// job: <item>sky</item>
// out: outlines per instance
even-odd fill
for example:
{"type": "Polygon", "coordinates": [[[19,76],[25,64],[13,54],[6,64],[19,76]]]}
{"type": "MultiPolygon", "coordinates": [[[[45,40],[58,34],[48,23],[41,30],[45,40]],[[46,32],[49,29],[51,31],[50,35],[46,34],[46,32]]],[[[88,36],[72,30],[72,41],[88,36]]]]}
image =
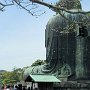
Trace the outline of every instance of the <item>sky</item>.
{"type": "MultiPolygon", "coordinates": [[[[46,25],[49,20],[55,13],[47,8],[45,8],[46,12],[46,13],[42,15],[37,18],[33,16],[30,15],[30,14],[23,10],[13,6],[14,7],[7,7],[4,12],[0,12],[0,70],[7,70],[9,71],[13,70],[14,67],[19,68],[20,68],[24,67],[29,66],[38,59],[44,60],[46,59],[45,42],[45,31],[46,25]]],[[[90,10],[90,0],[82,0],[83,11],[84,10],[90,10]]],[[[52,1],[54,0],[50,0],[52,1]]]]}

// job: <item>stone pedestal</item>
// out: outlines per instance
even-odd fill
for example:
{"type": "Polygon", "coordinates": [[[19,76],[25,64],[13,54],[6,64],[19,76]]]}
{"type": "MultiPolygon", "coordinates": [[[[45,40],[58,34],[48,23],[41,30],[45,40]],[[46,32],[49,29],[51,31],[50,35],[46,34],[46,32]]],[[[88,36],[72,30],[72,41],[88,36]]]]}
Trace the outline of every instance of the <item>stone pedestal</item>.
{"type": "Polygon", "coordinates": [[[90,90],[90,81],[86,81],[82,80],[84,81],[70,81],[58,83],[54,84],[54,90],[90,90]]]}

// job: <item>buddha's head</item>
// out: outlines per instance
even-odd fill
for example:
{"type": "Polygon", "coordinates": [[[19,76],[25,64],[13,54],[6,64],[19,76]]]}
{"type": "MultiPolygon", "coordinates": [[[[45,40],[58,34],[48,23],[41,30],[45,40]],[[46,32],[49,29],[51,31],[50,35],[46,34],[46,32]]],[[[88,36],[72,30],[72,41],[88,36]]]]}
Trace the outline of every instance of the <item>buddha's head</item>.
{"type": "Polygon", "coordinates": [[[82,9],[81,5],[80,0],[59,0],[59,1],[57,5],[64,8],[69,10],[72,9],[82,9]]]}

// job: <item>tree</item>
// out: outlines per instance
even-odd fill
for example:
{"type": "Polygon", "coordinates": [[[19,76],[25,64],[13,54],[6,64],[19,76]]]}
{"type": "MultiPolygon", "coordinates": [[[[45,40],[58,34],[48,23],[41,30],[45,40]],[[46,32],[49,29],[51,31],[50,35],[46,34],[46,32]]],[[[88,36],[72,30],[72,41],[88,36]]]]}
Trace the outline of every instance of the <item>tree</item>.
{"type": "MultiPolygon", "coordinates": [[[[43,0],[1,0],[0,3],[0,10],[3,11],[5,7],[14,5],[18,5],[19,7],[24,9],[30,13],[30,14],[34,16],[35,15],[36,16],[35,12],[36,14],[36,12],[31,11],[34,10],[38,8],[40,6],[36,4],[39,4],[45,6],[54,11],[61,14],[61,11],[64,11],[70,13],[74,13],[72,14],[76,13],[74,14],[78,13],[82,13],[85,14],[90,13],[90,11],[86,12],[78,11],[79,12],[74,12],[62,7],[62,5],[57,3],[56,1],[56,4],[52,4],[52,1],[51,4],[46,2],[43,0]]],[[[72,6],[73,4],[73,0],[61,0],[60,2],[62,2],[62,4],[68,3],[69,4],[72,6]]],[[[78,0],[74,0],[75,1],[80,1],[78,0]]],[[[45,13],[44,11],[43,13],[45,13]]],[[[77,3],[78,3],[79,2],[77,2],[77,3]]]]}
{"type": "Polygon", "coordinates": [[[1,78],[0,76],[0,79],[3,84],[10,84],[10,83],[14,84],[16,82],[22,81],[23,79],[22,75],[23,77],[23,69],[19,68],[16,69],[15,67],[14,70],[10,72],[8,71],[1,73],[0,74],[1,78]]]}
{"type": "MultiPolygon", "coordinates": [[[[15,5],[25,10],[30,14],[33,16],[39,16],[45,13],[45,11],[41,11],[39,7],[41,6],[45,6],[57,13],[59,14],[67,20],[74,26],[77,26],[75,25],[80,23],[82,22],[73,21],[70,21],[65,14],[65,13],[76,14],[81,14],[85,15],[90,16],[90,11],[85,12],[85,11],[80,10],[79,8],[80,6],[80,0],[59,0],[59,2],[57,2],[54,4],[52,4],[52,2],[49,3],[44,0],[1,0],[0,3],[0,11],[4,11],[5,7],[10,6],[15,6],[15,5]],[[75,10],[76,9],[78,9],[77,11],[74,11],[70,9],[74,9],[72,7],[74,7],[75,10]],[[77,4],[77,8],[75,8],[76,7],[77,4]]],[[[89,21],[89,17],[88,17],[86,22],[82,21],[83,24],[88,26],[89,25],[90,25],[90,22],[87,21],[89,21]],[[88,25],[87,24],[88,22],[88,25]]]]}

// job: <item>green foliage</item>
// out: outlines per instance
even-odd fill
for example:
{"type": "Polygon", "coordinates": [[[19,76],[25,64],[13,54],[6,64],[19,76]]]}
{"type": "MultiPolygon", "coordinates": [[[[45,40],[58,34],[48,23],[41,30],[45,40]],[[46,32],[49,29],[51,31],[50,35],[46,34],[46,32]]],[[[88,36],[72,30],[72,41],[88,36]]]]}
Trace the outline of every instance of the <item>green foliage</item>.
{"type": "MultiPolygon", "coordinates": [[[[23,69],[19,68],[15,68],[14,66],[13,71],[9,72],[11,71],[8,71],[0,72],[0,83],[3,84],[8,84],[12,83],[13,84],[17,82],[19,82],[23,80],[23,74],[24,70],[28,68],[28,66],[26,67],[21,68],[23,69]]],[[[45,64],[45,60],[42,60],[38,59],[38,60],[34,62],[31,66],[36,66],[45,64]]]]}
{"type": "Polygon", "coordinates": [[[90,17],[90,13],[86,14],[90,17]]]}
{"type": "Polygon", "coordinates": [[[0,74],[1,76],[0,78],[2,81],[1,80],[2,84],[7,84],[12,83],[13,85],[13,83],[21,81],[23,79],[22,75],[23,77],[23,70],[19,68],[17,69],[12,70],[14,71],[9,72],[9,71],[1,73],[0,74]]]}

